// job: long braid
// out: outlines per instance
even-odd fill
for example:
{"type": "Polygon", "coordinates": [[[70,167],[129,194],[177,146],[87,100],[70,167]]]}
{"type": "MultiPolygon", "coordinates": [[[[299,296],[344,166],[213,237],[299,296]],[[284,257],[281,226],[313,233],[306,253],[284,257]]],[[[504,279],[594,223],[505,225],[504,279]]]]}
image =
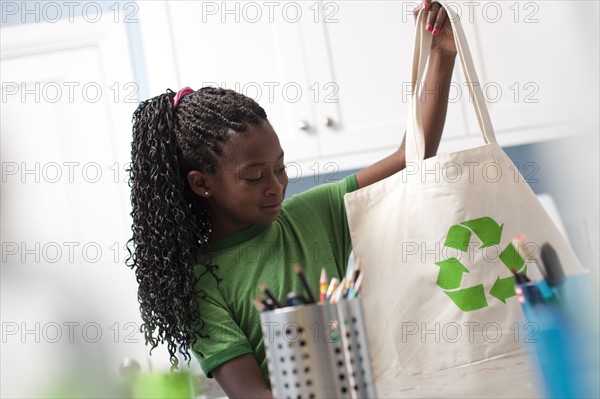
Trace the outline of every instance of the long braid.
{"type": "Polygon", "coordinates": [[[198,336],[209,337],[202,332],[205,326],[197,301],[206,296],[206,291],[197,287],[198,279],[192,269],[199,263],[214,277],[216,285],[220,280],[214,271],[219,267],[212,264],[204,248],[211,230],[211,222],[204,201],[190,189],[186,176],[190,170],[217,173],[223,146],[231,137],[231,132],[240,133],[246,131],[248,125],[257,125],[267,118],[265,111],[253,100],[234,91],[217,88],[203,88],[182,98],[174,111],[173,106],[174,92],[170,91],[140,103],[133,116],[132,164],[130,170],[132,237],[128,242],[129,256],[125,263],[134,270],[139,285],[138,296],[146,344],[151,345],[151,351],[161,343],[166,342],[173,368],[178,366],[177,349],[189,361],[189,351],[194,345],[198,336]]]}

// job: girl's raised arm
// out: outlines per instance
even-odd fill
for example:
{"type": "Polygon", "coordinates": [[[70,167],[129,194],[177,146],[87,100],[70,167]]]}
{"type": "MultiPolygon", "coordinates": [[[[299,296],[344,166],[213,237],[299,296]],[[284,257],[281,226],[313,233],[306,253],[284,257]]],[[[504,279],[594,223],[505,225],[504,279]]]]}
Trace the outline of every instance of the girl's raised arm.
{"type": "MultiPolygon", "coordinates": [[[[423,3],[422,7],[429,10],[426,20],[426,28],[433,36],[432,48],[429,60],[429,64],[425,80],[426,96],[421,111],[421,115],[425,137],[425,158],[436,155],[445,121],[448,102],[449,87],[456,56],[456,50],[451,25],[447,18],[445,10],[437,3],[430,5],[430,0],[423,3]]],[[[357,173],[357,182],[360,189],[392,175],[406,167],[405,153],[405,143],[404,138],[398,150],[391,155],[357,173]]]]}

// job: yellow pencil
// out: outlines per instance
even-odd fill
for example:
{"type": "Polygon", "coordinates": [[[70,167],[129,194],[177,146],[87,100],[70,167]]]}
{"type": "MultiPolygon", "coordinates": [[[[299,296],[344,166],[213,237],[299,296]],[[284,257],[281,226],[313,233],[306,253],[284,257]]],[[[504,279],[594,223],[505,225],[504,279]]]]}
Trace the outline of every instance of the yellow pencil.
{"type": "Polygon", "coordinates": [[[335,277],[334,276],[331,280],[327,290],[325,301],[327,302],[330,301],[330,300],[338,285],[339,281],[339,279],[335,277]]]}
{"type": "Polygon", "coordinates": [[[330,303],[335,303],[339,301],[343,295],[345,288],[346,282],[346,278],[343,278],[332,295],[330,299],[330,303]]]}
{"type": "Polygon", "coordinates": [[[328,286],[327,279],[328,281],[327,274],[325,268],[322,268],[320,278],[320,301],[321,303],[325,302],[326,297],[328,288],[328,286]]]}

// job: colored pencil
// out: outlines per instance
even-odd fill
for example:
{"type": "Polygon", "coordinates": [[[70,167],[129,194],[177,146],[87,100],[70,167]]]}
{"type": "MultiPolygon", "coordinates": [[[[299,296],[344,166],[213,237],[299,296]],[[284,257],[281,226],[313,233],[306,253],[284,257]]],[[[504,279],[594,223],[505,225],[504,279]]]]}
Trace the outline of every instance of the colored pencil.
{"type": "Polygon", "coordinates": [[[266,311],[267,310],[271,310],[275,308],[272,300],[269,299],[259,294],[256,298],[256,299],[264,305],[266,311]]]}
{"type": "Polygon", "coordinates": [[[344,277],[340,282],[332,295],[330,299],[330,303],[335,303],[339,301],[342,298],[346,283],[346,278],[344,277]]]}
{"type": "Polygon", "coordinates": [[[328,302],[329,302],[339,283],[339,279],[335,277],[333,277],[330,282],[329,287],[328,285],[325,301],[328,302]]]}
{"type": "Polygon", "coordinates": [[[297,262],[294,266],[294,268],[295,272],[300,279],[305,289],[308,296],[309,302],[310,303],[315,303],[316,301],[311,289],[307,281],[301,265],[297,262]]]}
{"type": "Polygon", "coordinates": [[[546,274],[539,265],[539,261],[534,255],[530,245],[526,241],[526,236],[523,234],[516,234],[511,242],[513,246],[517,252],[528,266],[532,265],[534,266],[527,270],[531,270],[529,273],[532,278],[537,281],[538,280],[544,279],[548,278],[546,274]]]}
{"type": "Polygon", "coordinates": [[[260,283],[259,286],[261,290],[262,291],[272,300],[274,305],[276,308],[280,308],[283,307],[273,294],[269,289],[265,283],[260,283]]]}
{"type": "Polygon", "coordinates": [[[328,286],[328,282],[327,275],[325,268],[322,268],[320,278],[320,303],[324,303],[326,298],[328,286]]]}
{"type": "Polygon", "coordinates": [[[359,295],[364,274],[365,273],[360,273],[358,277],[354,283],[351,287],[348,294],[348,299],[352,299],[359,295]]]}
{"type": "Polygon", "coordinates": [[[259,312],[261,312],[265,310],[265,306],[262,302],[257,299],[254,299],[253,302],[254,305],[259,312]]]}

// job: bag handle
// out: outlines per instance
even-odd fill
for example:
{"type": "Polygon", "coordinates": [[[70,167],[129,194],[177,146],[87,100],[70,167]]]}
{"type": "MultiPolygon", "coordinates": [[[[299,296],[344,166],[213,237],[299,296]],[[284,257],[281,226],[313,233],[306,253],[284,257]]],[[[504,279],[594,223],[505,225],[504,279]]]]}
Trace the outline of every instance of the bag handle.
{"type": "MultiPolygon", "coordinates": [[[[409,105],[409,115],[406,132],[406,138],[405,157],[407,162],[419,162],[425,159],[425,142],[420,110],[421,98],[419,87],[424,77],[425,67],[430,54],[433,39],[431,34],[426,34],[424,20],[427,10],[421,9],[417,16],[412,72],[412,93],[409,105]]],[[[443,0],[435,0],[447,11],[447,19],[451,24],[457,50],[457,54],[461,62],[463,72],[473,104],[484,143],[488,144],[497,142],[486,105],[463,29],[458,16],[451,7],[447,6],[443,0]]]]}

